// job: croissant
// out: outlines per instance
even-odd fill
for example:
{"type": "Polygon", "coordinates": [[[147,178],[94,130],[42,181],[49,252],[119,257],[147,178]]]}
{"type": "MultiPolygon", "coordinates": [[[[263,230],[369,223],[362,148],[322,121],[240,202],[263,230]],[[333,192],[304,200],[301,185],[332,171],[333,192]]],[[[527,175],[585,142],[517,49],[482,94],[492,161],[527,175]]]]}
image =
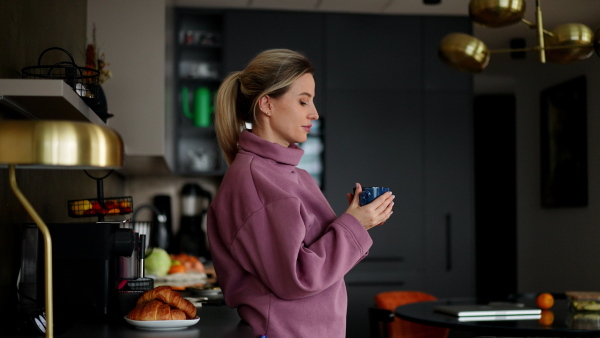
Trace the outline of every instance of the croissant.
{"type": "Polygon", "coordinates": [[[173,309],[168,305],[160,301],[156,300],[152,300],[138,305],[128,313],[127,318],[133,320],[146,321],[169,320],[186,320],[186,314],[181,310],[177,309],[173,309]]]}
{"type": "Polygon", "coordinates": [[[195,318],[197,309],[191,302],[184,298],[177,292],[173,290],[168,286],[160,286],[150,290],[144,292],[137,301],[137,305],[139,305],[152,300],[158,300],[172,307],[183,311],[188,319],[195,318]]]}

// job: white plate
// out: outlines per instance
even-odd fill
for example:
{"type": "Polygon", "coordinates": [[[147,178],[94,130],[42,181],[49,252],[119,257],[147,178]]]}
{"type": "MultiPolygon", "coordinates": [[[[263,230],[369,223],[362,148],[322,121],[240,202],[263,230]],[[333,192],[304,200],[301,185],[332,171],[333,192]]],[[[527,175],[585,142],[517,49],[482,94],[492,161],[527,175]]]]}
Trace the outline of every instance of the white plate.
{"type": "Polygon", "coordinates": [[[148,330],[167,331],[184,329],[197,323],[201,319],[196,316],[195,318],[186,320],[171,320],[149,321],[141,321],[128,319],[127,316],[124,316],[124,320],[137,328],[148,330]]]}

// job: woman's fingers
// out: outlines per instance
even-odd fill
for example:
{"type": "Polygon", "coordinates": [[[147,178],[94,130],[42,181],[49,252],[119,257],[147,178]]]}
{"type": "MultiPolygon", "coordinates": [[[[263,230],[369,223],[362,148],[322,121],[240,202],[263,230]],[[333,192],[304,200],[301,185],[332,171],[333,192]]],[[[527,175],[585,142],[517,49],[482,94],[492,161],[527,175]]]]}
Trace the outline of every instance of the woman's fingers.
{"type": "Polygon", "coordinates": [[[354,198],[353,202],[357,203],[355,204],[358,205],[359,205],[360,194],[362,191],[362,187],[360,183],[356,183],[355,185],[354,198]]]}
{"type": "Polygon", "coordinates": [[[396,197],[392,194],[391,190],[390,192],[387,192],[375,199],[372,203],[376,210],[380,210],[380,212],[383,212],[389,205],[393,205],[393,199],[396,197]]]}
{"type": "Polygon", "coordinates": [[[390,191],[378,198],[380,203],[378,205],[374,205],[375,207],[375,211],[379,212],[378,216],[382,218],[382,222],[376,225],[381,225],[387,221],[390,217],[393,212],[392,210],[393,208],[395,196],[390,191]]]}
{"type": "Polygon", "coordinates": [[[357,206],[359,206],[359,196],[361,191],[362,193],[362,186],[359,184],[361,183],[355,183],[354,195],[349,193],[347,195],[349,203],[350,204],[354,204],[357,206]]]}
{"type": "Polygon", "coordinates": [[[388,220],[391,216],[393,213],[393,206],[394,204],[393,199],[396,197],[392,195],[392,202],[388,204],[383,213],[384,214],[386,218],[384,222],[388,220]]]}

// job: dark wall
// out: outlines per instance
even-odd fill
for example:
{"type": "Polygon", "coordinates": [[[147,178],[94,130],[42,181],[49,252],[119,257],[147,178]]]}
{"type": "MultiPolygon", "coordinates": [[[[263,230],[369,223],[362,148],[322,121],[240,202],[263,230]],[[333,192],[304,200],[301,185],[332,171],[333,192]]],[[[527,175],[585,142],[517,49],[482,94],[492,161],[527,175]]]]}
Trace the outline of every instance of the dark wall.
{"type": "MultiPolygon", "coordinates": [[[[2,34],[0,34],[0,48],[3,52],[0,58],[0,78],[20,78],[20,70],[24,67],[37,65],[39,55],[46,49],[52,47],[61,47],[70,51],[78,65],[83,65],[85,60],[87,9],[87,1],[53,0],[54,1],[24,0],[15,1],[9,0],[0,0],[0,22],[2,22],[2,34]]],[[[53,52],[44,56],[43,60],[44,64],[53,64],[60,61],[68,61],[62,53],[53,52]]]]}

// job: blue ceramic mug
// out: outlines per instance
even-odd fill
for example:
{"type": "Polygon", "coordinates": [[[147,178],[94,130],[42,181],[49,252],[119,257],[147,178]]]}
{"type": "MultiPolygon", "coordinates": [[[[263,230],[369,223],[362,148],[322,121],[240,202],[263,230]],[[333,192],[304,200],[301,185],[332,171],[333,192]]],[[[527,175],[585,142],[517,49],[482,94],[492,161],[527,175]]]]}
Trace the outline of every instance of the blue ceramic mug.
{"type": "Polygon", "coordinates": [[[370,203],[376,199],[376,198],[385,193],[389,191],[389,187],[364,187],[363,186],[362,191],[359,195],[359,202],[360,206],[363,206],[370,203]]]}

